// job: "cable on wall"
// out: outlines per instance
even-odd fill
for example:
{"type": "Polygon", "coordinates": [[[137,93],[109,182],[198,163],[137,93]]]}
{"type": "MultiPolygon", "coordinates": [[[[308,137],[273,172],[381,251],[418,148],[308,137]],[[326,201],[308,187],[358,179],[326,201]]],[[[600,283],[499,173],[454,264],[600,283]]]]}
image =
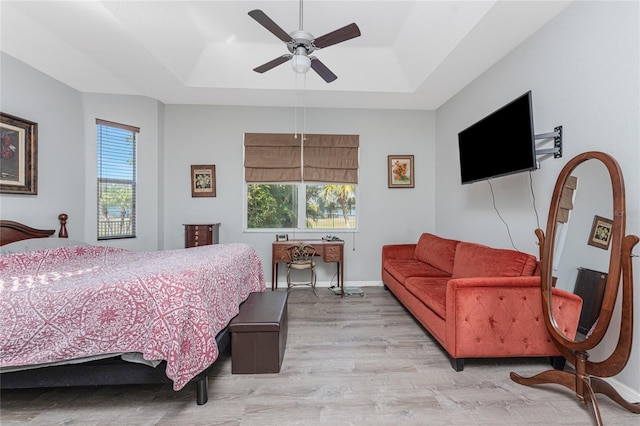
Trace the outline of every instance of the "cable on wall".
{"type": "Polygon", "coordinates": [[[491,184],[490,179],[486,180],[489,185],[492,197],[493,207],[501,221],[503,222],[507,230],[508,236],[512,246],[516,251],[521,251],[516,248],[516,247],[513,241],[513,239],[511,235],[509,227],[506,221],[504,220],[496,206],[495,196],[492,185],[491,184]]]}
{"type": "Polygon", "coordinates": [[[536,219],[536,225],[537,229],[540,229],[540,224],[539,217],[536,206],[536,200],[535,193],[533,187],[532,177],[532,173],[533,172],[529,171],[530,189],[532,197],[532,203],[534,212],[536,219]]]}

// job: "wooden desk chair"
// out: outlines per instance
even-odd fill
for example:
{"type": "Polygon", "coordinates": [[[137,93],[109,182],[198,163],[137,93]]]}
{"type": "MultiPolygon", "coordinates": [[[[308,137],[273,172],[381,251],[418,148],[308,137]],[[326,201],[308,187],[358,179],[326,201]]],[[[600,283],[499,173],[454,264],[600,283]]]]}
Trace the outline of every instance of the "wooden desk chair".
{"type": "Polygon", "coordinates": [[[311,245],[302,242],[289,246],[286,251],[288,256],[287,267],[287,284],[288,288],[299,286],[310,286],[315,289],[316,282],[315,263],[313,259],[316,254],[316,249],[311,245]],[[295,270],[309,270],[311,274],[309,281],[304,282],[292,281],[291,272],[295,270]]]}

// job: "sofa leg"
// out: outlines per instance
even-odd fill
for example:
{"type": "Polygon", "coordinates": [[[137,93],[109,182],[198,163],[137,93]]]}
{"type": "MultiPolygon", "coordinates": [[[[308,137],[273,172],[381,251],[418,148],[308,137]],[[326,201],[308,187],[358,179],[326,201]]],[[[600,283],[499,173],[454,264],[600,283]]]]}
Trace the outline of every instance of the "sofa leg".
{"type": "Polygon", "coordinates": [[[559,356],[552,356],[554,357],[550,357],[550,363],[551,365],[554,369],[562,371],[564,368],[566,361],[565,357],[559,356]]]}
{"type": "Polygon", "coordinates": [[[388,291],[389,291],[389,289],[387,285],[383,283],[383,288],[388,291]]]}
{"type": "Polygon", "coordinates": [[[463,371],[464,367],[464,358],[456,358],[450,357],[451,365],[456,372],[459,372],[463,371]]]}

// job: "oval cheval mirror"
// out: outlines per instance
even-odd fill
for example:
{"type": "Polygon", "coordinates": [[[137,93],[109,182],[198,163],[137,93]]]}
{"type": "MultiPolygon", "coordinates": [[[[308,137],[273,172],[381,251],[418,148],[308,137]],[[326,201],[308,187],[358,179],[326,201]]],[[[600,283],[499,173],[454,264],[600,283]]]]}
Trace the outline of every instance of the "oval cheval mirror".
{"type": "Polygon", "coordinates": [[[608,154],[594,151],[581,154],[570,160],[561,171],[555,185],[550,205],[546,234],[540,229],[535,230],[541,245],[541,275],[542,311],[549,334],[563,357],[575,367],[575,371],[549,370],[528,378],[511,372],[511,378],[517,383],[528,386],[555,383],[574,391],[579,401],[587,405],[596,423],[601,425],[602,421],[595,394],[603,394],[633,413],[640,414],[640,403],[630,403],[602,378],[616,375],[625,367],[631,352],[633,328],[633,289],[631,251],[639,240],[637,236],[625,235],[626,215],[624,179],[617,161],[608,154]],[[575,293],[583,299],[583,306],[576,330],[559,329],[553,314],[562,307],[554,305],[553,288],[575,293]],[[595,362],[589,360],[588,350],[592,349],[602,341],[610,325],[621,281],[622,285],[621,316],[617,344],[607,359],[595,362]]]}

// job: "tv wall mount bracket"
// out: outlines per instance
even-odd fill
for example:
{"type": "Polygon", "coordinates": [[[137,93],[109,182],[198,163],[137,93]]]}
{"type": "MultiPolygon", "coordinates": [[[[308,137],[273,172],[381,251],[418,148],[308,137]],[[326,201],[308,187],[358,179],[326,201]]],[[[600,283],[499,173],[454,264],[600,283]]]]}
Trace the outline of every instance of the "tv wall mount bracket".
{"type": "Polygon", "coordinates": [[[549,139],[553,138],[554,148],[542,149],[536,149],[536,156],[540,155],[553,154],[554,158],[562,158],[562,126],[555,127],[553,132],[538,134],[534,136],[535,140],[549,139]]]}

